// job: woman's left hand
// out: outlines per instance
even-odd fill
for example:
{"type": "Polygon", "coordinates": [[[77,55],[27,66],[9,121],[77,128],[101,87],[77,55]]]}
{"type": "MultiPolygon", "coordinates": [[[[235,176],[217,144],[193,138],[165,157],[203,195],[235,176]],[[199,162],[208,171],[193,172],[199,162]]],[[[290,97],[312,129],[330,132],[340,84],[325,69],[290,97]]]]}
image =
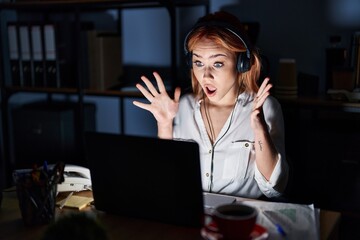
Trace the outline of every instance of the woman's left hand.
{"type": "Polygon", "coordinates": [[[263,114],[262,107],[266,99],[270,94],[270,89],[272,88],[272,84],[269,83],[270,78],[265,78],[258,91],[254,99],[253,106],[253,110],[251,116],[251,126],[254,131],[263,130],[267,130],[266,125],[263,114]]]}

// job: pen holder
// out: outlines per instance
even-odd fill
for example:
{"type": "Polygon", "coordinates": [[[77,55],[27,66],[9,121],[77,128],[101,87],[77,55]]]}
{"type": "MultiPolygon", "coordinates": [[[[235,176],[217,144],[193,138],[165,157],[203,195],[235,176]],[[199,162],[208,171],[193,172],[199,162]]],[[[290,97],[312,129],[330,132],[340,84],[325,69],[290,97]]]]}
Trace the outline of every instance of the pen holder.
{"type": "Polygon", "coordinates": [[[22,217],[24,224],[29,226],[50,223],[55,218],[55,208],[57,189],[57,185],[63,178],[63,168],[58,163],[52,171],[38,170],[21,171],[15,170],[13,176],[16,187],[17,195],[22,217]]]}

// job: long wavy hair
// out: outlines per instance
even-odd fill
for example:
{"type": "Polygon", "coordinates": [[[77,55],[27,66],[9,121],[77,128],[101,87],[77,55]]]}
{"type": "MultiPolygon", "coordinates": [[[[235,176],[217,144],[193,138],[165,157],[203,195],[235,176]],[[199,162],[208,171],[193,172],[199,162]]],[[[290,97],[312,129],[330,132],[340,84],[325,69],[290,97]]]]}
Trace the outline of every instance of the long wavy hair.
{"type": "MultiPolygon", "coordinates": [[[[225,27],[214,25],[210,23],[192,29],[187,38],[187,51],[192,52],[194,48],[202,38],[206,38],[226,49],[233,52],[238,56],[241,52],[246,52],[246,47],[239,37],[230,31],[225,27]]],[[[260,75],[261,67],[261,62],[257,51],[253,46],[248,46],[251,53],[250,63],[251,67],[248,71],[242,73],[238,72],[237,80],[240,87],[240,92],[256,93],[259,87],[257,83],[260,75]]],[[[199,19],[197,23],[209,22],[216,21],[225,22],[237,30],[237,32],[241,32],[241,39],[247,38],[247,37],[239,20],[233,15],[223,11],[213,13],[209,14],[199,19]]],[[[197,98],[201,98],[205,95],[191,68],[191,79],[193,92],[197,98]]],[[[247,39],[246,44],[250,43],[247,39]]]]}

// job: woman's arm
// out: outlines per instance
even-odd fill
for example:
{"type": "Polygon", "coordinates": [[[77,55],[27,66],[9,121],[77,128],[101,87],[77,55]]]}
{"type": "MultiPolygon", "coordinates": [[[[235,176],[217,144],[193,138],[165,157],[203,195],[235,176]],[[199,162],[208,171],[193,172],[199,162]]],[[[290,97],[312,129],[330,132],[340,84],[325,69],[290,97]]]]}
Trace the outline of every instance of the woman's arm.
{"type": "Polygon", "coordinates": [[[260,87],[258,92],[254,100],[254,105],[253,110],[251,116],[251,126],[254,132],[255,142],[256,165],[263,176],[268,180],[269,180],[276,164],[278,160],[278,153],[272,140],[265,121],[262,107],[266,99],[270,94],[270,90],[272,86],[269,82],[269,78],[266,78],[260,87]]]}

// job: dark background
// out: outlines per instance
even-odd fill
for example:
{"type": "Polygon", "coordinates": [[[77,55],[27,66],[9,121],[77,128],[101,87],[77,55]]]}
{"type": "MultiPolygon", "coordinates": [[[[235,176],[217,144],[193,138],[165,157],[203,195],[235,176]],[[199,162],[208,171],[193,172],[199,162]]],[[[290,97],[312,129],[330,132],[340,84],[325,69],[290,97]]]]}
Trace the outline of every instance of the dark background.
{"type": "MultiPolygon", "coordinates": [[[[276,87],[278,64],[280,58],[295,58],[298,72],[310,77],[314,81],[309,90],[315,96],[325,96],[329,82],[328,71],[337,68],[353,70],[352,53],[353,44],[352,39],[354,33],[360,31],[360,8],[357,0],[295,0],[291,1],[283,0],[261,0],[223,1],[211,0],[210,11],[226,10],[238,16],[241,21],[251,23],[256,22],[259,28],[254,40],[266,60],[268,74],[276,87]],[[327,66],[327,49],[343,49],[347,56],[336,66],[327,66]],[[334,35],[336,40],[332,41],[334,35]]],[[[360,209],[360,179],[359,174],[360,142],[359,109],[328,108],[315,106],[302,107],[289,104],[279,99],[283,107],[285,121],[287,154],[292,168],[292,176],[288,194],[290,202],[315,203],[317,207],[344,212],[348,215],[359,217],[360,209]]],[[[123,49],[122,56],[124,64],[145,66],[150,65],[161,70],[170,66],[169,22],[167,12],[162,9],[133,9],[123,11],[121,32],[123,39],[123,49]]],[[[98,131],[121,133],[119,111],[125,111],[125,134],[156,136],[156,124],[151,115],[132,106],[132,98],[121,102],[116,98],[89,96],[84,101],[95,106],[95,117],[92,128],[98,131]]],[[[183,37],[198,17],[204,14],[204,9],[200,8],[179,10],[179,18],[177,32],[179,37],[177,45],[178,66],[181,71],[185,71],[183,60],[183,37]]],[[[97,27],[103,29],[117,29],[116,16],[112,11],[103,13],[85,14],[84,19],[96,19],[97,27]]],[[[19,93],[11,97],[10,105],[12,109],[36,101],[46,99],[46,94],[19,93]]],[[[130,78],[127,89],[132,89],[140,74],[136,72],[130,78]]],[[[55,97],[61,100],[69,100],[60,95],[55,97]]],[[[161,71],[166,75],[168,70],[161,71]]],[[[14,18],[10,13],[9,18],[14,18]]],[[[184,77],[186,73],[179,76],[184,77]]]]}

